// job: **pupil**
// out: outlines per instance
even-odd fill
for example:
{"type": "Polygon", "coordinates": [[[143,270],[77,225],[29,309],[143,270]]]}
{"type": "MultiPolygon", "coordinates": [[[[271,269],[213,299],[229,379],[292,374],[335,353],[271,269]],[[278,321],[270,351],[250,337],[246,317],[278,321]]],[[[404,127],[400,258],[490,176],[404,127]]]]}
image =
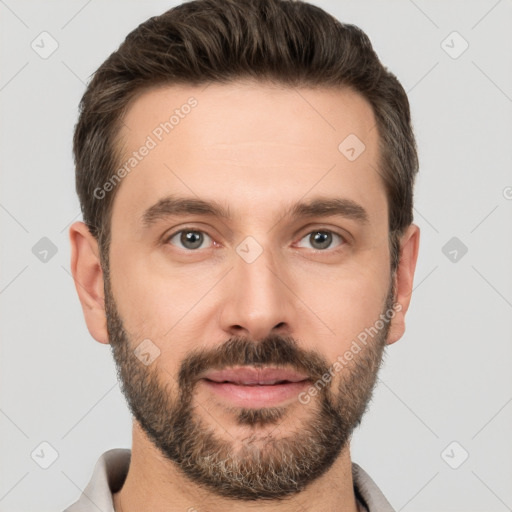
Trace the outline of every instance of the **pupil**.
{"type": "Polygon", "coordinates": [[[201,246],[202,242],[202,234],[198,232],[190,231],[182,233],[181,237],[181,241],[183,245],[189,248],[196,248],[201,246]]]}
{"type": "Polygon", "coordinates": [[[319,248],[324,248],[328,247],[331,243],[332,239],[332,235],[331,233],[323,232],[317,232],[311,235],[312,236],[314,240],[314,244],[318,244],[319,248]]]}

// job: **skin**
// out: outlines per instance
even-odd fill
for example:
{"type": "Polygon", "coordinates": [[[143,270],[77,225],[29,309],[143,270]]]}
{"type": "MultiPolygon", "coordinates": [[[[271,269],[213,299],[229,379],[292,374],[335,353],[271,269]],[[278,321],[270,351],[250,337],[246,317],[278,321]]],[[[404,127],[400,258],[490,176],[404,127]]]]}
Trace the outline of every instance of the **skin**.
{"type": "MultiPolygon", "coordinates": [[[[348,90],[292,89],[251,82],[238,82],[226,85],[157,87],[138,96],[125,115],[121,139],[126,158],[141,146],[153,130],[192,95],[199,103],[119,184],[112,212],[112,236],[110,254],[111,288],[118,309],[134,347],[149,337],[162,352],[157,360],[161,382],[175,391],[179,365],[194,348],[214,349],[233,336],[246,336],[258,341],[273,333],[293,336],[304,349],[314,351],[331,363],[348,349],[353,339],[378,319],[390,285],[387,200],[383,184],[375,169],[379,167],[378,136],[371,106],[360,95],[348,90]],[[140,218],[146,209],[168,194],[216,201],[230,208],[231,220],[197,214],[160,220],[144,231],[140,218]],[[364,207],[370,221],[366,224],[339,216],[307,218],[283,218],[283,211],[295,202],[319,198],[349,198],[364,207]],[[201,249],[194,251],[180,245],[179,236],[170,241],[168,236],[188,227],[208,234],[201,249]],[[337,148],[349,134],[356,134],[366,145],[365,151],[352,163],[337,148]],[[260,257],[248,264],[235,250],[247,236],[252,236],[263,250],[260,257]],[[314,249],[308,235],[317,228],[339,234],[328,249],[314,249]]],[[[113,498],[117,510],[198,510],[239,512],[245,510],[277,511],[318,510],[317,496],[322,495],[322,511],[357,511],[351,471],[350,447],[348,443],[329,470],[300,493],[285,501],[250,503],[225,499],[191,482],[163,456],[134,419],[131,464],[125,485],[113,498]]],[[[97,243],[81,221],[70,226],[72,257],[71,268],[89,332],[100,343],[109,344],[104,303],[104,282],[97,243]]],[[[402,237],[401,260],[395,276],[396,302],[402,306],[392,320],[387,339],[388,346],[403,337],[419,246],[419,228],[412,223],[402,237]]],[[[211,396],[206,388],[198,386],[193,399],[209,408],[196,407],[202,421],[216,429],[216,435],[237,445],[247,436],[249,426],[237,425],[234,414],[211,396]]],[[[312,410],[293,402],[278,429],[281,436],[291,432],[312,410]]],[[[335,387],[341,375],[335,373],[332,383],[335,387]]],[[[263,438],[268,427],[262,426],[258,433],[263,438]]]]}

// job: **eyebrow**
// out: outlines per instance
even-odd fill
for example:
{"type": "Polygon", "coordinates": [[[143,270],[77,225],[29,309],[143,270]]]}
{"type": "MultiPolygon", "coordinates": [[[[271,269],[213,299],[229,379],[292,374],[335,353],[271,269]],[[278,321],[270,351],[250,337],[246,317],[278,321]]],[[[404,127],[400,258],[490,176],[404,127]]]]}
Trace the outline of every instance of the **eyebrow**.
{"type": "MultiPolygon", "coordinates": [[[[174,216],[199,215],[216,217],[228,220],[232,217],[229,209],[215,201],[209,201],[197,198],[189,197],[166,196],[145,210],[141,218],[143,227],[147,229],[160,220],[164,220],[169,217],[174,216]]],[[[369,224],[369,216],[366,210],[359,204],[349,198],[318,198],[307,202],[299,202],[292,205],[284,212],[283,217],[300,218],[306,218],[324,216],[340,216],[365,224],[369,224]]]]}

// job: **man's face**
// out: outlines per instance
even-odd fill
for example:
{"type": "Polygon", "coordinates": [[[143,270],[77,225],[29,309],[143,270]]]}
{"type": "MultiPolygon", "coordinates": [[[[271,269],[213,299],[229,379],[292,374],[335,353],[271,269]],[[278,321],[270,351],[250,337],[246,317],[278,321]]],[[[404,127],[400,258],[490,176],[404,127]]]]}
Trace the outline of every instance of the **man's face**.
{"type": "Polygon", "coordinates": [[[125,392],[135,417],[148,438],[189,477],[225,496],[242,499],[277,498],[296,492],[330,468],[359,423],[371,395],[390,326],[377,320],[394,305],[388,241],[387,198],[378,172],[378,135],[370,105],[351,91],[276,88],[260,84],[234,84],[226,85],[161,87],[140,95],[128,110],[122,132],[123,164],[138,150],[137,163],[119,185],[113,208],[111,229],[110,276],[105,288],[108,331],[125,392]],[[355,353],[353,342],[362,332],[373,332],[355,353]],[[166,131],[161,127],[178,108],[179,121],[166,131]],[[221,216],[196,202],[214,203],[226,214],[221,216]],[[195,99],[194,107],[180,109],[192,95],[195,99]],[[196,201],[194,209],[184,207],[183,198],[196,201]],[[312,209],[320,200],[331,203],[312,209]],[[354,134],[365,144],[355,146],[354,134]],[[350,135],[348,149],[342,143],[350,135]]]}

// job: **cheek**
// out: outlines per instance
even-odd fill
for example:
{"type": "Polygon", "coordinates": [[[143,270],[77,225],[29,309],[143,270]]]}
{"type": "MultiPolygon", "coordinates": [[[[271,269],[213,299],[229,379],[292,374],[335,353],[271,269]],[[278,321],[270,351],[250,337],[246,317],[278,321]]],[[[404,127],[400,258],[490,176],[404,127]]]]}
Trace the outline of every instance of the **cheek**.
{"type": "Polygon", "coordinates": [[[160,265],[161,256],[154,258],[131,251],[123,250],[122,254],[131,256],[121,256],[121,251],[116,254],[112,251],[111,279],[113,292],[120,315],[134,346],[146,338],[154,341],[160,349],[164,358],[169,364],[186,356],[187,340],[197,341],[197,334],[200,330],[202,309],[209,303],[202,299],[219,279],[213,272],[199,272],[190,268],[173,268],[169,265],[160,265]]]}
{"type": "Polygon", "coordinates": [[[310,340],[310,348],[320,351],[329,361],[333,361],[347,350],[360,333],[374,326],[383,310],[389,289],[389,274],[385,268],[374,268],[371,272],[367,268],[362,270],[355,268],[333,271],[323,279],[314,278],[310,275],[302,280],[302,284],[297,295],[301,297],[310,313],[306,317],[312,319],[305,321],[301,329],[305,334],[305,339],[310,340]]]}
{"type": "MultiPolygon", "coordinates": [[[[222,281],[222,277],[229,267],[229,262],[213,261],[198,265],[171,265],[162,251],[144,254],[134,246],[119,244],[111,247],[111,277],[114,296],[126,329],[136,345],[146,338],[154,341],[162,350],[167,361],[179,361],[187,355],[187,350],[196,345],[205,328],[215,328],[216,311],[222,308],[229,295],[224,292],[230,280],[222,281]],[[222,289],[213,290],[218,284],[222,289]]],[[[358,334],[374,324],[380,315],[389,287],[389,262],[382,244],[359,252],[351,258],[341,259],[339,264],[323,265],[317,262],[293,259],[286,259],[279,262],[283,276],[293,292],[289,299],[297,304],[297,313],[290,317],[290,325],[308,347],[322,353],[330,362],[344,352],[358,334]]]]}
{"type": "Polygon", "coordinates": [[[334,333],[335,338],[341,341],[363,329],[373,323],[380,314],[384,298],[384,293],[378,291],[373,284],[359,281],[350,281],[339,282],[339,286],[331,285],[320,292],[312,292],[307,295],[308,299],[306,303],[326,324],[334,333]]]}

